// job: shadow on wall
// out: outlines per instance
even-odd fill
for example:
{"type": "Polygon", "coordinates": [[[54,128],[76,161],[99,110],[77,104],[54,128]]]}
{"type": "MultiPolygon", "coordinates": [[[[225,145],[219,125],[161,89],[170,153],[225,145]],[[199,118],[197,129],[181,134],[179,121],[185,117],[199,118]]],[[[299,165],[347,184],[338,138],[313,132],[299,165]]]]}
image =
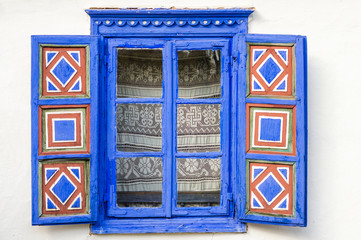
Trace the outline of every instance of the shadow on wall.
{"type": "Polygon", "coordinates": [[[261,237],[262,236],[267,236],[267,239],[271,239],[275,236],[278,240],[287,239],[313,239],[311,238],[318,239],[314,237],[316,236],[312,236],[312,230],[311,232],[309,228],[310,228],[309,223],[307,227],[307,228],[294,227],[284,226],[274,225],[252,224],[247,224],[248,226],[247,230],[247,234],[250,239],[257,239],[256,236],[259,232],[261,237]]]}

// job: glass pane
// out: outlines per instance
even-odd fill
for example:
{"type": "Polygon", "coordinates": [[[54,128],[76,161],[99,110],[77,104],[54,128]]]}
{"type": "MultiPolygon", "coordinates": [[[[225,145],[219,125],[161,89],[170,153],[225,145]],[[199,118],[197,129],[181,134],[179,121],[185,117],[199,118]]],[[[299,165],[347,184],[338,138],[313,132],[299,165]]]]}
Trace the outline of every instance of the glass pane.
{"type": "Polygon", "coordinates": [[[154,157],[136,157],[132,158],[120,158],[116,159],[117,192],[117,207],[161,207],[162,203],[162,158],[154,157]]]}
{"type": "Polygon", "coordinates": [[[179,104],[177,108],[177,152],[215,152],[220,151],[220,104],[179,104]]]}
{"type": "Polygon", "coordinates": [[[178,51],[178,98],[219,98],[221,95],[221,88],[220,84],[221,74],[221,50],[184,50],[182,51],[178,51]]]}
{"type": "Polygon", "coordinates": [[[162,145],[162,104],[117,104],[117,151],[134,152],[157,152],[161,151],[162,145]]]}
{"type": "Polygon", "coordinates": [[[220,191],[221,187],[220,176],[220,158],[212,159],[204,159],[182,158],[177,158],[177,207],[195,207],[218,206],[220,203],[220,191]]]}
{"type": "Polygon", "coordinates": [[[117,64],[117,98],[158,98],[162,97],[162,81],[163,77],[162,72],[162,50],[158,49],[118,49],[117,64]]]}

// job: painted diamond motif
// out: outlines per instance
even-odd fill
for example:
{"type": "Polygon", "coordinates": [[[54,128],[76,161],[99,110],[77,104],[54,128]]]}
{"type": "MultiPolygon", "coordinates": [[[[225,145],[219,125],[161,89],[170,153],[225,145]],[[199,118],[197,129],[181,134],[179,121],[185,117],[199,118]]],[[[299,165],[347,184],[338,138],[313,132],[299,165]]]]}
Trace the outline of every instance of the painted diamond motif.
{"type": "Polygon", "coordinates": [[[53,159],[51,160],[46,160],[41,163],[42,167],[42,213],[48,215],[72,215],[78,213],[82,214],[87,212],[88,201],[86,192],[88,186],[85,180],[89,173],[85,168],[88,160],[72,160],[66,161],[53,159]]]}
{"type": "Polygon", "coordinates": [[[65,204],[75,191],[76,189],[76,187],[73,182],[68,179],[64,173],[63,173],[59,179],[57,181],[50,189],[57,198],[64,204],[65,204]]]}
{"type": "Polygon", "coordinates": [[[51,72],[62,85],[64,87],[76,73],[76,70],[63,56],[54,67],[51,71],[51,72]]]}
{"type": "Polygon", "coordinates": [[[257,189],[262,195],[267,202],[269,204],[270,204],[276,199],[279,194],[281,194],[284,189],[284,188],[278,181],[271,172],[265,179],[264,181],[263,181],[256,187],[257,189]]]}
{"type": "Polygon", "coordinates": [[[293,96],[294,92],[294,80],[292,72],[293,72],[292,47],[288,46],[250,46],[250,53],[248,58],[249,62],[249,74],[248,78],[249,92],[250,95],[277,96],[293,96]]]}
{"type": "Polygon", "coordinates": [[[270,86],[276,78],[280,75],[283,70],[271,55],[261,66],[258,70],[259,73],[263,79],[265,79],[268,84],[268,86],[270,86]]]}
{"type": "Polygon", "coordinates": [[[88,83],[89,79],[88,75],[89,73],[87,57],[88,53],[86,47],[44,47],[42,50],[42,63],[41,73],[42,77],[41,86],[41,97],[50,97],[75,96],[90,97],[89,92],[88,83]]]}
{"type": "Polygon", "coordinates": [[[249,190],[247,194],[249,211],[251,213],[259,213],[274,214],[289,215],[293,214],[294,191],[293,184],[294,184],[293,165],[272,162],[256,161],[254,162],[249,162],[249,172],[248,184],[249,190]]]}

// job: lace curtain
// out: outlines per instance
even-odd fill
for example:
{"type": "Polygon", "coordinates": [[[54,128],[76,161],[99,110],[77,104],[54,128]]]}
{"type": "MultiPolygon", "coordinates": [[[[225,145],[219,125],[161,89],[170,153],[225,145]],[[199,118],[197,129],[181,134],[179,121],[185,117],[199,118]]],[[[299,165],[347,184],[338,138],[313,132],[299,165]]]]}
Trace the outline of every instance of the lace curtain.
{"type": "MultiPolygon", "coordinates": [[[[163,63],[161,50],[154,50],[140,49],[136,50],[118,49],[117,82],[117,98],[123,98],[125,97],[134,98],[155,97],[156,98],[162,97],[163,63]]],[[[221,69],[220,50],[213,51],[211,50],[197,50],[189,51],[178,51],[178,96],[181,98],[215,98],[220,97],[221,93],[220,81],[221,73],[221,69]]]]}
{"type": "MultiPolygon", "coordinates": [[[[159,152],[162,148],[162,104],[117,104],[117,151],[140,152],[144,151],[159,152]]],[[[117,89],[117,97],[162,97],[162,50],[118,50],[117,89]]],[[[177,109],[177,152],[215,152],[220,151],[220,104],[178,104],[177,109]]],[[[178,51],[178,64],[179,98],[215,98],[221,96],[220,79],[221,72],[220,61],[220,51],[204,50],[200,51],[178,51]]],[[[116,160],[117,182],[117,192],[162,192],[162,159],[154,157],[141,157],[139,158],[120,158],[116,160]]],[[[201,159],[187,158],[185,159],[177,159],[177,184],[178,192],[220,192],[220,159],[201,159]]]]}
{"type": "MultiPolygon", "coordinates": [[[[162,189],[162,159],[155,157],[139,157],[135,158],[119,158],[116,160],[117,172],[117,190],[123,192],[160,192],[162,189]]],[[[219,191],[220,187],[220,159],[195,159],[188,158],[184,159],[177,159],[177,171],[178,191],[182,192],[203,191],[219,191]]]]}

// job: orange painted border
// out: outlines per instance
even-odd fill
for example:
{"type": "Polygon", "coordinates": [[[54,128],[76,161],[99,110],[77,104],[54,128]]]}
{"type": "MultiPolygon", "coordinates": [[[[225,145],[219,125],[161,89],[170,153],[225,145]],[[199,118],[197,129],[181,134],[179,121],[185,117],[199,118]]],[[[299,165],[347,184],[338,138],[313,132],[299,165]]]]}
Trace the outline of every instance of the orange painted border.
{"type": "Polygon", "coordinates": [[[249,162],[249,188],[248,197],[249,211],[252,212],[271,214],[293,215],[293,204],[294,206],[293,200],[294,196],[293,195],[294,191],[293,190],[294,179],[293,172],[293,165],[279,164],[269,163],[265,163],[249,162]],[[283,186],[286,189],[269,205],[256,188],[256,186],[271,172],[283,186]],[[289,206],[288,210],[272,210],[288,193],[289,195],[289,206]],[[252,182],[252,167],[255,166],[266,167],[266,169],[256,178],[254,182],[252,182]],[[251,193],[253,193],[261,203],[264,207],[264,209],[251,208],[251,193]],[[287,183],[277,170],[277,167],[289,168],[289,183],[287,183]]]}
{"type": "Polygon", "coordinates": [[[53,106],[49,105],[39,106],[38,116],[39,122],[39,155],[43,155],[64,154],[89,154],[90,152],[90,106],[89,104],[87,105],[59,105],[53,106]],[[57,151],[47,150],[44,151],[43,146],[43,141],[46,139],[43,139],[43,133],[42,126],[43,128],[42,110],[45,109],[72,109],[74,108],[85,108],[85,112],[86,112],[85,116],[86,122],[86,127],[84,132],[86,141],[85,146],[85,150],[82,150],[74,149],[74,151],[68,150],[62,150],[58,149],[57,151]]]}
{"type": "Polygon", "coordinates": [[[286,105],[264,104],[259,104],[247,103],[246,106],[246,152],[249,153],[273,154],[296,156],[296,106],[292,105],[286,105]],[[285,109],[292,109],[292,152],[273,151],[255,150],[251,150],[250,147],[250,108],[253,108],[251,107],[268,108],[279,108],[280,110],[285,109]]]}
{"type": "Polygon", "coordinates": [[[44,47],[42,50],[42,96],[70,96],[87,95],[87,62],[86,51],[85,47],[72,48],[58,47],[44,47]],[[77,72],[65,87],[60,84],[51,73],[50,71],[61,57],[64,57],[70,62],[77,72]],[[59,52],[49,65],[46,68],[46,60],[45,56],[46,51],[57,51],[59,52]],[[56,87],[58,87],[61,92],[47,92],[47,88],[46,77],[48,77],[56,87]],[[82,87],[80,92],[68,92],[73,85],[80,76],[81,80],[82,87]],[[80,51],[80,67],[78,64],[66,51],[80,51]]]}
{"type": "Polygon", "coordinates": [[[255,46],[251,45],[250,48],[249,69],[250,69],[248,78],[249,84],[249,89],[250,95],[263,95],[284,96],[293,96],[293,57],[292,55],[293,51],[293,47],[279,46],[258,46],[260,45],[255,46]],[[281,74],[270,87],[267,86],[259,75],[256,71],[261,64],[269,55],[272,55],[282,67],[284,70],[281,74]],[[266,51],[255,64],[256,65],[252,66],[253,62],[253,49],[267,49],[266,51]],[[274,91],[275,87],[281,82],[286,75],[288,75],[287,82],[287,91],[285,92],[274,91]],[[255,76],[258,81],[262,86],[266,91],[252,91],[252,87],[253,83],[252,80],[252,76],[255,76]],[[288,66],[284,62],[276,52],[275,50],[280,50],[284,49],[288,51],[288,66]]]}

